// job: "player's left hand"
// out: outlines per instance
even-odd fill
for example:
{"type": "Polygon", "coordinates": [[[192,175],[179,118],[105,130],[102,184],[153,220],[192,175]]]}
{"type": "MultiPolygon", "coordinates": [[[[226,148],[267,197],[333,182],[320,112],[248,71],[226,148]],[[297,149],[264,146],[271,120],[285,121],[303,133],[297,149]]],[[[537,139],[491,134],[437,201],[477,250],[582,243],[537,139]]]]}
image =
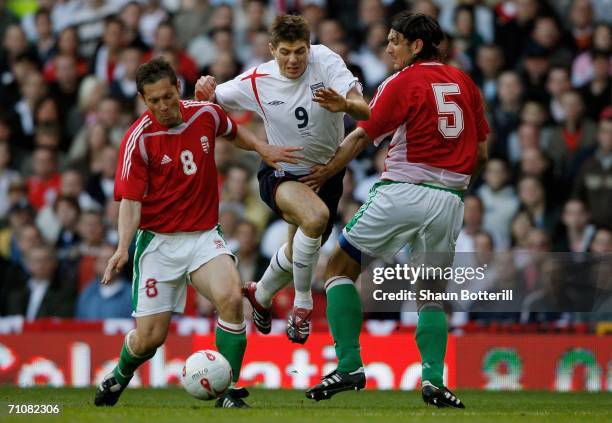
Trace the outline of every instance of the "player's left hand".
{"type": "Polygon", "coordinates": [[[313,101],[319,103],[321,107],[331,112],[342,112],[346,110],[347,106],[347,99],[332,88],[324,88],[316,91],[313,97],[313,101]]]}
{"type": "Polygon", "coordinates": [[[280,162],[295,164],[298,164],[298,160],[302,159],[305,157],[300,154],[296,154],[297,151],[303,150],[303,147],[293,146],[275,146],[263,143],[259,145],[257,150],[263,161],[268,165],[278,170],[282,170],[280,162]]]}
{"type": "Polygon", "coordinates": [[[331,172],[327,166],[321,165],[316,165],[311,168],[311,173],[308,175],[299,179],[299,181],[305,184],[311,188],[314,192],[318,192],[324,183],[332,176],[331,172]]]}

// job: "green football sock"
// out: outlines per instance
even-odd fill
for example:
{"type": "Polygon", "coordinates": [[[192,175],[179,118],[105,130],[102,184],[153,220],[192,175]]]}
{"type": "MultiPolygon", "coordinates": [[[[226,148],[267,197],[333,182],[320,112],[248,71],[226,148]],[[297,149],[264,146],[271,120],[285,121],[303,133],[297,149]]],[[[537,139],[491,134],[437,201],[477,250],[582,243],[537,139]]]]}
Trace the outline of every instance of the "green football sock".
{"type": "Polygon", "coordinates": [[[326,312],[329,325],[335,344],[336,353],[338,360],[338,365],[337,370],[345,372],[352,372],[363,366],[360,351],[359,337],[363,320],[360,297],[352,281],[345,277],[335,277],[326,282],[327,306],[326,312]]]}
{"type": "Polygon", "coordinates": [[[247,342],[246,337],[246,327],[244,322],[237,324],[227,323],[219,318],[216,330],[216,345],[219,352],[227,359],[231,366],[232,370],[232,380],[234,383],[238,381],[247,342]]]}
{"type": "Polygon", "coordinates": [[[430,307],[423,308],[419,313],[419,318],[415,338],[421,355],[422,363],[422,381],[428,381],[434,385],[439,387],[443,385],[443,379],[444,359],[446,351],[447,338],[448,334],[446,315],[439,307],[430,307]]]}
{"type": "Polygon", "coordinates": [[[127,341],[131,332],[126,335],[122,348],[117,366],[113,369],[113,373],[117,381],[123,386],[127,386],[132,378],[135,371],[139,366],[154,356],[156,352],[156,350],[143,356],[137,356],[131,353],[127,346],[127,341]]]}

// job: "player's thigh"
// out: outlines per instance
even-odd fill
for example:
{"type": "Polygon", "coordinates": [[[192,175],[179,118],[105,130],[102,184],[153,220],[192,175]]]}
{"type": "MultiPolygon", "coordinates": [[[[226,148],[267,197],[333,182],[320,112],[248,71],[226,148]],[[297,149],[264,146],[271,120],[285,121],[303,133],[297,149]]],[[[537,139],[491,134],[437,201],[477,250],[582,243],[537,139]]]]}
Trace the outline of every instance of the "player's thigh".
{"type": "Polygon", "coordinates": [[[242,283],[233,258],[231,255],[223,254],[215,257],[195,270],[190,274],[192,284],[197,291],[211,302],[217,309],[224,320],[228,320],[233,323],[240,323],[242,320],[242,283]]]}
{"type": "Polygon", "coordinates": [[[186,258],[191,248],[190,241],[182,237],[156,234],[149,231],[138,231],[134,262],[132,302],[133,316],[137,318],[167,312],[182,312],[184,308],[186,295],[186,282],[187,262],[186,258]]]}
{"type": "Polygon", "coordinates": [[[336,276],[344,276],[349,278],[354,282],[358,277],[361,270],[361,266],[360,262],[351,257],[349,253],[339,245],[337,245],[328,262],[326,269],[325,276],[326,280],[336,276]]]}
{"type": "Polygon", "coordinates": [[[382,258],[388,261],[392,261],[394,255],[405,245],[413,240],[420,228],[424,218],[426,205],[421,196],[414,192],[412,184],[402,183],[396,183],[389,181],[380,181],[371,188],[368,199],[356,213],[343,230],[343,236],[349,244],[361,252],[368,255],[382,258]]]}
{"type": "Polygon", "coordinates": [[[421,256],[423,264],[439,266],[450,266],[453,261],[456,242],[462,226],[463,218],[463,202],[457,195],[444,191],[423,187],[422,189],[429,191],[428,195],[430,204],[424,224],[423,229],[415,241],[413,247],[413,252],[415,256],[421,256]]]}
{"type": "Polygon", "coordinates": [[[329,217],[329,210],[325,204],[313,190],[304,184],[296,181],[285,181],[277,187],[275,195],[275,203],[283,215],[282,217],[289,223],[300,226],[306,222],[321,222],[322,225],[326,225],[329,217]]]}

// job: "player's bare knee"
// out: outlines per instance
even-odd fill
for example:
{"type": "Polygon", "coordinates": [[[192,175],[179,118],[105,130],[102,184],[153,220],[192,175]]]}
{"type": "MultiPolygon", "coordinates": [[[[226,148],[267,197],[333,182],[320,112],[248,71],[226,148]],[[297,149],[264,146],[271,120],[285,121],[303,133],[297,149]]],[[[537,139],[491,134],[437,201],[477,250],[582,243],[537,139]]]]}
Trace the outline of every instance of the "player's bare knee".
{"type": "Polygon", "coordinates": [[[157,325],[151,325],[145,328],[139,328],[138,333],[138,340],[139,342],[138,349],[140,353],[144,353],[149,352],[158,348],[164,343],[167,336],[168,329],[165,324],[161,324],[157,325]]]}
{"type": "Polygon", "coordinates": [[[306,236],[314,237],[312,238],[321,236],[326,229],[329,217],[329,212],[328,207],[324,206],[317,208],[313,209],[304,219],[300,227],[306,236]]]}
{"type": "Polygon", "coordinates": [[[219,314],[222,319],[229,322],[233,322],[237,323],[243,321],[243,298],[242,294],[239,290],[232,293],[226,297],[218,307],[219,314]]]}

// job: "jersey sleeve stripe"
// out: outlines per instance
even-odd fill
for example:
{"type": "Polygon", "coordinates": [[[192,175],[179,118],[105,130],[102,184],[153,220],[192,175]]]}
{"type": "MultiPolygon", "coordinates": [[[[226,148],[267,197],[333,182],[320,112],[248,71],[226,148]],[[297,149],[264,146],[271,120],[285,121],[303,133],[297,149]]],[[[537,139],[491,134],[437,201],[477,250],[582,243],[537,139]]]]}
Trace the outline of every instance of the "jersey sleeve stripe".
{"type": "Polygon", "coordinates": [[[124,154],[122,172],[122,180],[124,180],[128,177],[132,159],[131,156],[135,147],[137,138],[139,138],[146,127],[150,125],[151,123],[150,119],[146,116],[140,123],[132,132],[128,140],[124,154]]]}
{"type": "Polygon", "coordinates": [[[227,116],[226,118],[227,124],[227,129],[223,136],[226,136],[232,133],[233,129],[233,125],[231,119],[230,120],[227,116]]]}

